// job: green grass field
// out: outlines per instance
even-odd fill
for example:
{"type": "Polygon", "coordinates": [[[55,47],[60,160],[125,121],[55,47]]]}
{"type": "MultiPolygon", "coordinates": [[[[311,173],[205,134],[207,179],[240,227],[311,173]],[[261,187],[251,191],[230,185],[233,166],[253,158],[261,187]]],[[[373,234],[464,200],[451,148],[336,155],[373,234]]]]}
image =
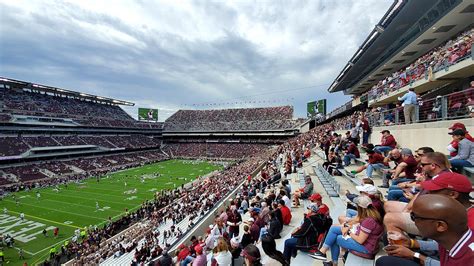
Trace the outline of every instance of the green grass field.
{"type": "Polygon", "coordinates": [[[15,248],[9,248],[3,247],[8,265],[21,265],[25,260],[30,265],[41,262],[48,256],[50,248],[54,245],[59,246],[67,239],[71,238],[77,228],[93,225],[103,225],[109,217],[117,218],[124,214],[127,207],[129,211],[137,209],[145,199],[152,199],[155,192],[165,189],[171,189],[194,180],[197,175],[202,176],[223,167],[203,161],[192,165],[190,161],[176,160],[170,160],[118,172],[101,178],[99,182],[94,178],[84,180],[79,184],[69,184],[67,188],[60,186],[60,191],[56,192],[51,188],[15,193],[14,196],[19,199],[19,206],[16,205],[14,198],[10,196],[0,201],[0,234],[9,234],[15,238],[15,248]],[[24,250],[25,259],[20,261],[18,251],[19,247],[24,250]],[[59,228],[59,236],[54,239],[52,230],[55,226],[59,228]],[[41,233],[45,227],[49,233],[45,238],[41,233]],[[25,213],[25,218],[23,222],[19,217],[20,213],[25,213]],[[161,173],[161,177],[153,177],[153,173],[161,173]],[[35,195],[38,190],[40,194],[40,199],[35,195]],[[136,193],[131,193],[133,189],[137,189],[136,193]],[[99,205],[99,209],[96,208],[96,201],[99,205]],[[141,182],[144,175],[145,182],[141,182]],[[4,214],[4,208],[8,210],[4,214]]]}

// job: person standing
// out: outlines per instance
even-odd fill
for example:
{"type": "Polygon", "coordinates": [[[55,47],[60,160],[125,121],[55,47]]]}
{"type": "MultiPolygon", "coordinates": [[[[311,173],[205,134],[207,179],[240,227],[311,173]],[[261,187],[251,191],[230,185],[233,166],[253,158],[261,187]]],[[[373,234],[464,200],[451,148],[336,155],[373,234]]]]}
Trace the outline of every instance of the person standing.
{"type": "Polygon", "coordinates": [[[368,144],[368,140],[370,136],[371,132],[371,128],[367,119],[363,113],[360,118],[361,126],[363,131],[362,138],[362,145],[365,146],[368,144]]]}
{"type": "Polygon", "coordinates": [[[414,123],[416,119],[415,118],[415,107],[417,104],[417,96],[415,92],[414,93],[414,88],[410,88],[408,92],[404,95],[403,96],[398,98],[399,101],[402,101],[402,106],[403,104],[404,110],[405,124],[407,124],[414,123]]]}

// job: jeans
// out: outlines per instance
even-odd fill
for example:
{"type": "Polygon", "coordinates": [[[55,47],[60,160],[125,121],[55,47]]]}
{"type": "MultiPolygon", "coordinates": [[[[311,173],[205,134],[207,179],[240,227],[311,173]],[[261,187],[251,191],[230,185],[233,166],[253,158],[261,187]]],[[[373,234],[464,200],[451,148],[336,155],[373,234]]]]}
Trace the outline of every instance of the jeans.
{"type": "Polygon", "coordinates": [[[354,159],[356,159],[356,156],[354,154],[350,153],[349,153],[345,155],[344,154],[343,162],[344,160],[344,165],[347,166],[349,166],[351,164],[351,160],[354,159]]]}
{"type": "Polygon", "coordinates": [[[363,141],[362,139],[362,144],[368,144],[368,139],[370,135],[368,132],[363,132],[363,138],[362,136],[363,141]]]}
{"type": "Polygon", "coordinates": [[[387,198],[387,200],[397,201],[404,202],[409,202],[409,200],[404,196],[403,192],[404,191],[400,189],[397,189],[393,190],[389,190],[387,198]]]}
{"type": "Polygon", "coordinates": [[[412,179],[408,178],[399,178],[397,179],[393,179],[392,182],[392,186],[395,186],[399,184],[400,183],[409,181],[413,181],[416,179],[410,178],[412,179]]]}
{"type": "Polygon", "coordinates": [[[386,169],[387,168],[383,163],[371,164],[369,163],[366,170],[367,177],[372,178],[372,174],[374,170],[382,169],[386,169]]]}
{"type": "Polygon", "coordinates": [[[284,244],[284,250],[283,254],[285,258],[289,261],[290,261],[292,254],[296,254],[297,249],[296,246],[297,242],[297,238],[292,238],[294,237],[287,239],[284,244]]]}
{"type": "Polygon", "coordinates": [[[355,215],[356,217],[358,213],[357,210],[351,209],[347,209],[346,212],[346,217],[351,218],[355,217],[355,215]]]}
{"type": "Polygon", "coordinates": [[[339,258],[340,248],[343,248],[349,250],[353,250],[362,253],[369,254],[368,250],[362,245],[357,242],[352,238],[344,239],[342,235],[341,226],[331,226],[326,236],[323,246],[324,247],[331,250],[331,256],[333,262],[337,263],[339,258]]]}
{"type": "Polygon", "coordinates": [[[409,259],[393,256],[383,256],[379,258],[378,258],[375,263],[375,266],[419,266],[420,264],[415,262],[411,259],[409,259]]]}
{"type": "Polygon", "coordinates": [[[458,169],[460,169],[464,167],[471,167],[473,166],[469,161],[460,159],[451,159],[449,160],[453,168],[458,169]]]}
{"type": "Polygon", "coordinates": [[[180,266],[185,266],[192,262],[194,258],[195,257],[189,256],[187,256],[184,260],[180,262],[180,266]]]}
{"type": "Polygon", "coordinates": [[[394,149],[393,148],[389,146],[376,146],[375,148],[374,146],[374,151],[379,153],[385,155],[385,153],[390,151],[394,149]]]}

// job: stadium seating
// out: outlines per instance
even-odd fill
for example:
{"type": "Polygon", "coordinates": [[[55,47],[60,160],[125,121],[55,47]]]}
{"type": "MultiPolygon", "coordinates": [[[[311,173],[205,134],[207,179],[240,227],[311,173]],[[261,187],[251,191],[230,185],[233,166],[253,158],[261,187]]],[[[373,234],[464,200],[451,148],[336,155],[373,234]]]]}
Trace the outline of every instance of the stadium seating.
{"type": "Polygon", "coordinates": [[[470,55],[473,41],[474,32],[474,28],[471,28],[455,37],[444,44],[432,50],[419,58],[406,68],[388,75],[370,90],[368,94],[369,100],[374,100],[389,93],[405,86],[430,74],[444,69],[465,59],[470,55]]]}
{"type": "Polygon", "coordinates": [[[302,121],[297,120],[293,120],[293,108],[289,106],[284,106],[280,107],[256,108],[234,109],[210,110],[180,110],[167,119],[164,127],[165,131],[231,131],[280,130],[293,128],[302,121]]]}
{"type": "Polygon", "coordinates": [[[5,122],[10,121],[11,117],[15,115],[25,115],[37,117],[50,117],[71,118],[80,125],[95,127],[128,128],[155,129],[161,129],[164,123],[149,123],[136,121],[118,106],[95,103],[90,101],[50,95],[43,93],[35,93],[24,90],[16,90],[4,88],[0,88],[0,100],[3,104],[3,110],[0,116],[0,122],[5,122]]]}
{"type": "Polygon", "coordinates": [[[173,156],[178,157],[200,157],[223,158],[242,158],[251,155],[256,154],[263,150],[267,149],[270,146],[263,144],[255,144],[233,143],[172,143],[166,145],[165,152],[173,156]]]}

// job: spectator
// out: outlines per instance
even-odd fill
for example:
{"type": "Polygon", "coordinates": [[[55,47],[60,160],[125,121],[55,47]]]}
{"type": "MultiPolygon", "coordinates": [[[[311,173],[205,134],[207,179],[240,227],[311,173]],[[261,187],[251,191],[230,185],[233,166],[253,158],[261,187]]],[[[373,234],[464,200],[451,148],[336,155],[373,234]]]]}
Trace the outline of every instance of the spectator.
{"type": "Polygon", "coordinates": [[[313,258],[320,260],[325,260],[324,265],[337,265],[339,257],[340,248],[351,250],[364,254],[371,255],[375,255],[378,250],[378,243],[383,232],[382,219],[378,211],[372,206],[372,202],[370,198],[366,196],[360,196],[354,200],[357,205],[358,216],[360,224],[346,224],[342,226],[338,225],[333,225],[328,232],[322,248],[314,253],[309,255],[313,258]],[[326,261],[327,259],[326,253],[331,249],[331,261],[326,261]]]}
{"type": "Polygon", "coordinates": [[[395,171],[397,166],[402,162],[403,162],[402,156],[399,149],[395,148],[389,152],[388,156],[384,159],[384,163],[389,164],[389,162],[393,162],[395,164],[395,168],[388,170],[383,172],[383,177],[382,185],[378,187],[383,188],[389,188],[389,180],[391,179],[392,175],[395,171]]]}
{"type": "Polygon", "coordinates": [[[473,191],[471,183],[467,177],[463,175],[449,172],[445,172],[440,174],[434,179],[429,180],[421,183],[422,188],[429,194],[439,194],[448,196],[460,202],[465,208],[467,212],[468,222],[468,226],[474,231],[474,209],[470,199],[469,193],[473,191]]]}
{"type": "Polygon", "coordinates": [[[280,210],[282,215],[283,225],[289,225],[290,222],[292,217],[291,210],[286,206],[284,201],[280,199],[278,203],[278,207],[280,210]]]}
{"type": "Polygon", "coordinates": [[[393,135],[392,136],[389,130],[384,130],[380,132],[382,133],[382,135],[381,144],[376,146],[375,145],[374,151],[375,151],[382,154],[387,154],[385,153],[395,148],[397,144],[397,143],[393,135]]]}
{"type": "Polygon", "coordinates": [[[230,252],[229,253],[229,248],[227,242],[224,237],[219,237],[217,243],[216,247],[213,250],[212,261],[212,265],[223,265],[221,266],[227,265],[231,265],[232,263],[232,256],[230,252]]]}
{"type": "Polygon", "coordinates": [[[244,224],[243,229],[244,232],[242,237],[241,244],[242,247],[246,247],[249,243],[250,244],[254,243],[252,236],[250,232],[250,226],[248,224],[244,224]]]}
{"type": "Polygon", "coordinates": [[[417,169],[418,163],[414,157],[411,150],[407,148],[403,148],[400,153],[401,153],[402,158],[403,162],[399,163],[395,170],[395,171],[392,175],[392,185],[396,185],[399,183],[414,180],[415,178],[415,173],[417,169]],[[402,176],[405,178],[400,178],[402,176]]]}
{"type": "Polygon", "coordinates": [[[293,200],[296,207],[299,207],[300,204],[299,199],[306,199],[313,193],[314,185],[310,176],[308,174],[305,179],[305,186],[299,190],[294,192],[294,200],[293,200]]]}
{"type": "Polygon", "coordinates": [[[263,250],[266,255],[262,260],[262,264],[265,265],[280,266],[278,265],[284,266],[288,266],[290,265],[283,255],[280,251],[276,249],[276,243],[274,238],[270,235],[263,235],[261,239],[262,247],[263,250]]]}
{"type": "Polygon", "coordinates": [[[207,264],[207,257],[205,253],[204,255],[203,249],[201,245],[198,245],[195,247],[196,257],[192,262],[192,265],[195,266],[206,266],[207,264]]]}
{"type": "Polygon", "coordinates": [[[282,230],[282,225],[278,219],[275,212],[273,210],[270,214],[270,219],[268,227],[268,234],[269,234],[275,239],[279,239],[281,238],[280,234],[281,228],[282,230]]]}
{"type": "Polygon", "coordinates": [[[360,158],[360,153],[356,145],[350,140],[349,140],[347,149],[343,159],[344,161],[344,166],[346,166],[346,167],[350,165],[352,159],[360,158]]]}
{"type": "Polygon", "coordinates": [[[313,203],[308,206],[308,211],[304,218],[303,224],[295,229],[291,234],[291,238],[287,239],[285,242],[284,252],[283,253],[286,260],[290,261],[292,257],[296,257],[297,251],[299,249],[310,249],[316,247],[318,243],[318,237],[320,233],[323,233],[325,227],[326,219],[323,215],[319,214],[318,215],[319,207],[313,203]]]}
{"type": "Polygon", "coordinates": [[[168,249],[166,248],[164,248],[162,252],[162,256],[159,258],[157,262],[158,266],[171,266],[173,265],[172,258],[168,253],[168,249]]]}
{"type": "Polygon", "coordinates": [[[240,214],[237,209],[237,205],[231,205],[227,216],[227,221],[229,237],[230,238],[234,237],[239,235],[239,228],[242,221],[241,215],[240,214]]]}
{"type": "MultiPolygon", "coordinates": [[[[409,214],[413,204],[418,194],[408,203],[393,201],[389,201],[384,204],[386,214],[384,218],[384,224],[388,231],[406,232],[410,234],[419,235],[419,232],[415,225],[411,220],[409,214]]],[[[427,153],[421,158],[420,163],[424,176],[429,179],[437,178],[442,174],[449,171],[449,162],[444,154],[437,152],[427,153]]]]}
{"type": "Polygon", "coordinates": [[[362,136],[363,142],[362,140],[362,145],[365,146],[368,144],[368,140],[372,131],[371,126],[370,128],[369,122],[363,113],[360,118],[361,125],[363,133],[363,138],[362,136]]]}
{"type": "Polygon", "coordinates": [[[474,254],[472,244],[474,241],[474,232],[467,227],[467,217],[465,209],[460,203],[450,198],[443,195],[422,195],[414,202],[413,209],[410,215],[412,220],[414,221],[422,236],[437,241],[439,245],[439,254],[441,265],[474,265],[474,254]]]}
{"type": "Polygon", "coordinates": [[[245,266],[260,266],[262,265],[261,260],[261,255],[259,249],[255,245],[251,244],[248,245],[243,249],[242,254],[243,257],[245,262],[245,266]]]}
{"type": "Polygon", "coordinates": [[[404,108],[404,112],[405,122],[407,124],[414,123],[416,119],[415,116],[415,108],[417,104],[417,96],[415,92],[413,87],[411,87],[407,93],[401,97],[398,98],[399,101],[402,101],[402,104],[404,108]]]}
{"type": "Polygon", "coordinates": [[[319,208],[318,213],[323,215],[324,216],[329,217],[330,213],[330,211],[327,205],[322,202],[322,196],[318,193],[313,193],[309,198],[309,200],[313,203],[315,203],[318,207],[319,208]]]}
{"type": "Polygon", "coordinates": [[[457,141],[459,146],[458,148],[457,155],[449,160],[453,168],[454,169],[459,172],[464,167],[472,167],[474,164],[474,143],[465,138],[465,131],[461,129],[457,129],[448,134],[452,135],[453,139],[457,141]]]}
{"type": "Polygon", "coordinates": [[[368,157],[368,162],[367,164],[362,166],[355,170],[351,171],[352,174],[356,174],[361,172],[366,169],[366,174],[368,178],[372,178],[373,171],[375,170],[382,169],[386,169],[388,164],[384,163],[384,158],[381,154],[369,149],[370,150],[367,150],[368,157]]]}

